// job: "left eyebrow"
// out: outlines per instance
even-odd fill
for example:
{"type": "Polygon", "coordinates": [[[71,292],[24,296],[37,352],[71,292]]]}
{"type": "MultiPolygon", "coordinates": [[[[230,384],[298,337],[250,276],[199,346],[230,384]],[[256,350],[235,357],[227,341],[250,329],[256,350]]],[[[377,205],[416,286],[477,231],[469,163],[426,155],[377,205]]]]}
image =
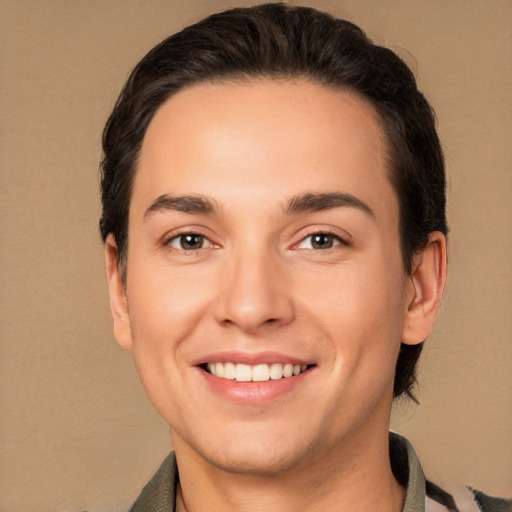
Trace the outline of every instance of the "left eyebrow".
{"type": "Polygon", "coordinates": [[[294,196],[288,203],[285,208],[286,214],[291,214],[305,212],[312,212],[326,210],[343,207],[352,207],[360,210],[372,217],[375,217],[373,210],[365,203],[356,197],[350,194],[334,192],[335,193],[307,193],[294,196]]]}
{"type": "Polygon", "coordinates": [[[195,195],[173,196],[168,194],[164,194],[155,199],[149,207],[144,211],[144,218],[146,218],[152,214],[159,212],[170,211],[177,211],[194,214],[211,214],[217,211],[217,208],[212,200],[200,195],[195,195]]]}

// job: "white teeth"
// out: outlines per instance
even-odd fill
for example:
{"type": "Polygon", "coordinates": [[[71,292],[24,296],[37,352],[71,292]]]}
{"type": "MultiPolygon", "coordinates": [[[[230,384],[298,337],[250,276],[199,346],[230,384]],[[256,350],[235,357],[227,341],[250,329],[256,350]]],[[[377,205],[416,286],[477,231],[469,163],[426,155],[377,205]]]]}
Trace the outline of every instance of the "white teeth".
{"type": "Polygon", "coordinates": [[[270,377],[270,372],[269,365],[267,364],[259,364],[261,365],[257,365],[252,368],[252,381],[257,382],[259,382],[268,381],[270,377]]]}
{"type": "Polygon", "coordinates": [[[229,362],[224,364],[224,378],[227,379],[231,380],[235,379],[236,369],[235,365],[229,362]]]}
{"type": "Polygon", "coordinates": [[[292,376],[293,374],[293,365],[291,364],[285,364],[283,370],[283,377],[287,378],[292,376]]]}
{"type": "Polygon", "coordinates": [[[239,382],[249,382],[252,380],[252,376],[251,367],[248,365],[242,364],[238,364],[236,365],[235,374],[235,380],[239,382]]]}
{"type": "Polygon", "coordinates": [[[270,379],[274,380],[281,379],[283,376],[283,365],[278,363],[277,363],[270,365],[270,379]]]}
{"type": "Polygon", "coordinates": [[[223,363],[207,363],[207,369],[212,375],[229,380],[235,380],[239,382],[264,382],[270,379],[275,380],[283,378],[287,378],[298,375],[307,369],[307,365],[293,365],[289,363],[285,364],[278,363],[268,364],[260,364],[253,366],[242,364],[235,364],[231,362],[223,363]]]}
{"type": "Polygon", "coordinates": [[[215,366],[215,371],[216,376],[221,377],[221,378],[224,377],[224,365],[221,364],[223,363],[216,363],[215,366]]]}

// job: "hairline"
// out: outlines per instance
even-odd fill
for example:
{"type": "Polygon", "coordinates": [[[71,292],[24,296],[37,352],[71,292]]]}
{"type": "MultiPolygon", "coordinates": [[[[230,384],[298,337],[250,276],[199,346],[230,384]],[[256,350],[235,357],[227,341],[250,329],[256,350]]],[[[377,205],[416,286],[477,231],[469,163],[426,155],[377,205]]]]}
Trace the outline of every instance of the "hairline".
{"type": "Polygon", "coordinates": [[[138,151],[133,163],[131,174],[130,187],[126,215],[125,235],[122,248],[118,253],[118,265],[124,285],[126,285],[128,252],[129,244],[129,217],[135,181],[140,163],[141,151],[149,128],[157,112],[176,95],[187,90],[203,86],[228,86],[251,85],[270,83],[302,83],[314,85],[339,93],[344,93],[361,102],[370,109],[379,131],[382,143],[385,172],[397,200],[399,217],[398,234],[404,269],[410,274],[410,259],[414,256],[405,254],[403,235],[401,230],[403,213],[402,202],[393,177],[393,142],[387,132],[385,119],[379,110],[376,102],[353,87],[345,84],[337,84],[333,81],[323,80],[321,76],[316,76],[312,73],[300,73],[295,74],[287,73],[264,72],[252,73],[235,71],[216,76],[206,77],[198,76],[183,84],[163,98],[158,105],[151,113],[145,127],[138,151]]]}

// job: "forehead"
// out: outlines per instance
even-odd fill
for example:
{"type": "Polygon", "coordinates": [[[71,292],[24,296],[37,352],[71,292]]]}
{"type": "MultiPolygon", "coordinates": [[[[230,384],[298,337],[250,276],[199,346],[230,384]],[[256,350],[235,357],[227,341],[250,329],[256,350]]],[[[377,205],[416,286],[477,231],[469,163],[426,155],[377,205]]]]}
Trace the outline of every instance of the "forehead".
{"type": "Polygon", "coordinates": [[[304,81],[278,81],[262,80],[246,83],[201,84],[185,88],[173,96],[158,109],[147,130],[142,147],[134,185],[133,201],[152,201],[161,194],[203,194],[231,202],[244,197],[255,199],[259,193],[262,206],[266,200],[308,192],[342,191],[359,196],[381,196],[382,201],[396,202],[388,177],[386,152],[383,135],[376,112],[368,102],[351,92],[336,90],[304,81]]]}

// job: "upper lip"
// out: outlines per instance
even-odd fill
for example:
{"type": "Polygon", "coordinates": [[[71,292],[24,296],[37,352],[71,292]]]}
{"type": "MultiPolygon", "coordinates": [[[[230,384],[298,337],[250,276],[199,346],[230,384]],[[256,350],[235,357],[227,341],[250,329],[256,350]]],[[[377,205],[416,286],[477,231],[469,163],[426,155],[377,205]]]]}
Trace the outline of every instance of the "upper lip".
{"type": "Polygon", "coordinates": [[[301,365],[309,365],[313,362],[302,358],[288,355],[281,353],[268,351],[252,353],[233,351],[223,351],[206,355],[197,360],[193,361],[193,365],[199,366],[208,363],[225,363],[230,362],[236,364],[244,364],[252,366],[260,364],[271,364],[275,363],[301,365]]]}

